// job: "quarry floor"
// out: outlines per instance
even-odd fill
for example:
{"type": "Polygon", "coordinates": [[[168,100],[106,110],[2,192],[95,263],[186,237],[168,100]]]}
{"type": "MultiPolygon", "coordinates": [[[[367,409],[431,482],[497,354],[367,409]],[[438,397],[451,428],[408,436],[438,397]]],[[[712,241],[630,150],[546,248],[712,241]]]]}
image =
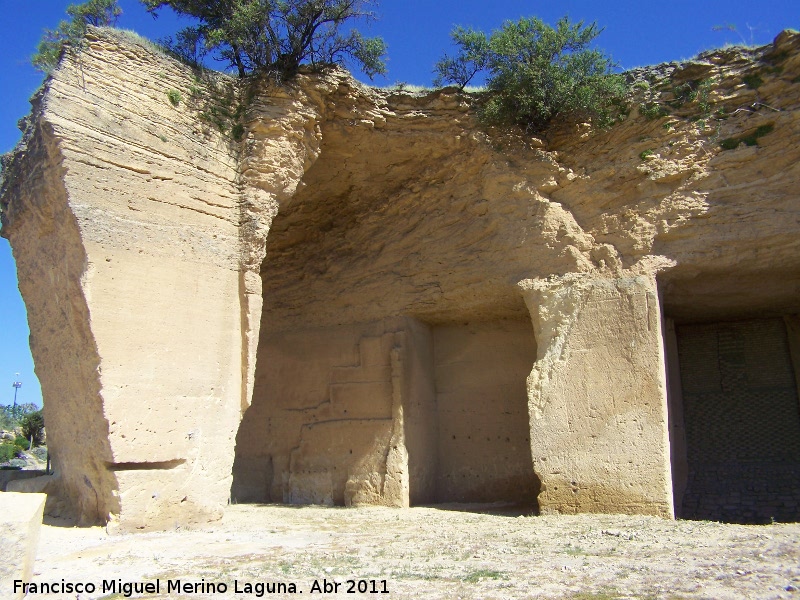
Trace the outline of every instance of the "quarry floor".
{"type": "Polygon", "coordinates": [[[168,532],[108,535],[103,528],[76,528],[52,521],[42,529],[33,582],[93,582],[97,588],[94,594],[36,595],[42,598],[123,598],[121,593],[102,592],[102,581],[159,583],[159,593],[132,594],[143,598],[212,598],[297,597],[301,593],[312,598],[471,599],[569,598],[575,600],[632,598],[685,599],[800,598],[800,523],[750,526],[615,515],[531,516],[499,505],[447,505],[403,510],[383,508],[335,508],[240,505],[230,507],[222,520],[202,530],[177,530],[168,532]],[[168,583],[226,584],[227,592],[165,593],[168,583]],[[295,584],[296,594],[269,591],[275,583],[295,584]],[[347,593],[348,586],[357,592],[360,579],[367,593],[347,593]],[[329,588],[338,581],[338,593],[325,593],[325,583],[329,588]]]}

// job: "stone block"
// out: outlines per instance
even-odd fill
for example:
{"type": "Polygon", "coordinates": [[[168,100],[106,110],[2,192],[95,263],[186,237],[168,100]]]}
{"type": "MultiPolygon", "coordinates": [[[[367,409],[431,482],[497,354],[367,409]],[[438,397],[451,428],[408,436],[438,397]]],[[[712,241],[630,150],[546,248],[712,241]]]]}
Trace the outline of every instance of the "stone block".
{"type": "Polygon", "coordinates": [[[635,275],[609,278],[570,274],[564,278],[522,282],[520,286],[531,313],[539,356],[527,381],[530,412],[530,437],[534,466],[543,486],[538,499],[541,513],[571,513],[592,512],[650,514],[673,517],[673,506],[667,424],[666,380],[659,304],[655,277],[635,275]]]}
{"type": "Polygon", "coordinates": [[[30,494],[3,492],[0,496],[0,547],[3,551],[3,559],[0,563],[0,578],[3,588],[0,592],[0,597],[19,599],[25,597],[21,585],[15,593],[14,581],[29,583],[32,576],[46,496],[45,494],[30,494]]]}
{"type": "Polygon", "coordinates": [[[39,477],[45,474],[45,471],[41,470],[2,470],[0,473],[0,491],[6,491],[9,483],[13,481],[30,479],[39,477]]]}

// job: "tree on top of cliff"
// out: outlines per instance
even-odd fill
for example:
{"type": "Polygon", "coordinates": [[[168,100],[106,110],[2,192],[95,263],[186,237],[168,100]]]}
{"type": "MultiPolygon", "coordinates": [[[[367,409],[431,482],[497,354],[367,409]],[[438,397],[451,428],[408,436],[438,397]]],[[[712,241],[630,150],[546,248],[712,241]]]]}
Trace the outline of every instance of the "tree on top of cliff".
{"type": "Polygon", "coordinates": [[[301,64],[309,64],[313,67],[322,67],[348,59],[370,77],[385,73],[386,69],[383,58],[387,47],[381,38],[365,38],[355,29],[344,35],[339,31],[345,22],[360,18],[370,19],[375,15],[366,9],[373,0],[141,0],[149,12],[155,15],[159,8],[170,7],[178,14],[196,18],[200,22],[177,33],[176,40],[167,40],[168,47],[183,58],[196,62],[211,51],[236,69],[240,77],[255,73],[274,72],[288,79],[296,74],[301,64]]]}
{"type": "Polygon", "coordinates": [[[527,129],[542,130],[556,117],[568,116],[574,119],[591,119],[602,126],[613,121],[618,102],[626,90],[623,76],[612,73],[613,63],[604,53],[588,46],[602,31],[595,22],[585,26],[583,22],[571,23],[567,17],[561,18],[553,28],[535,17],[508,22],[488,36],[484,32],[458,27],[450,34],[460,51],[455,57],[444,56],[435,67],[437,85],[452,81],[463,89],[479,72],[487,71],[488,96],[480,111],[481,120],[489,124],[522,126],[527,129]]]}
{"type": "Polygon", "coordinates": [[[31,57],[31,61],[35,68],[45,73],[50,73],[57,65],[63,48],[67,45],[77,48],[81,44],[88,25],[99,26],[106,26],[113,25],[122,12],[116,0],[89,0],[80,4],[72,4],[67,7],[66,11],[70,19],[61,21],[55,30],[46,29],[43,36],[38,45],[36,53],[31,57]]]}

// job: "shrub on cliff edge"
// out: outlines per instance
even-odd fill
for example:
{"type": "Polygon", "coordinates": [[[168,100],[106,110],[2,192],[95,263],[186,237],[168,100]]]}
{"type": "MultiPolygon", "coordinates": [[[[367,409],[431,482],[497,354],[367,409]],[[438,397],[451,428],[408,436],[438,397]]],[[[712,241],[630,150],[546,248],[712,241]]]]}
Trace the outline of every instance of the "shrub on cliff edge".
{"type": "Polygon", "coordinates": [[[618,104],[626,90],[623,76],[612,73],[613,62],[602,51],[588,47],[602,31],[596,24],[571,23],[567,17],[561,18],[553,28],[535,17],[508,22],[488,36],[483,32],[457,27],[451,35],[459,50],[455,57],[445,56],[436,65],[437,85],[451,81],[463,88],[481,71],[487,71],[487,86],[489,93],[480,113],[482,120],[489,124],[522,126],[527,129],[542,130],[556,117],[566,117],[576,120],[590,119],[596,124],[603,126],[613,122],[618,112],[618,104]]]}
{"type": "Polygon", "coordinates": [[[88,25],[99,26],[106,26],[113,25],[122,12],[116,0],[89,0],[80,4],[72,4],[67,7],[66,11],[70,19],[61,21],[56,29],[46,29],[37,47],[36,53],[31,57],[31,61],[35,68],[47,74],[51,72],[57,65],[63,49],[67,45],[77,47],[81,44],[88,25]]]}
{"type": "Polygon", "coordinates": [[[189,62],[197,62],[205,55],[212,52],[236,69],[240,77],[253,73],[273,72],[286,79],[296,74],[300,65],[305,64],[320,67],[348,59],[370,77],[385,73],[386,68],[382,58],[387,48],[381,37],[365,38],[355,29],[344,35],[339,31],[345,23],[361,18],[370,18],[374,15],[366,9],[373,0],[294,0],[290,2],[269,0],[140,0],[154,16],[161,7],[169,7],[178,14],[195,18],[199,23],[184,29],[166,43],[169,49],[189,62]]]}

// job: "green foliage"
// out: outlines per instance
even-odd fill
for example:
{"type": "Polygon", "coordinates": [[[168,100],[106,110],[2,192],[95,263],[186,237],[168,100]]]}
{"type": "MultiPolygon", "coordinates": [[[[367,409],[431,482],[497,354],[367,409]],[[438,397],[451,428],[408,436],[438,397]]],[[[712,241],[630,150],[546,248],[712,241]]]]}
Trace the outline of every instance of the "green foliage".
{"type": "Polygon", "coordinates": [[[664,106],[657,102],[648,102],[640,104],[639,112],[649,120],[655,120],[666,116],[670,113],[664,106]]]}
{"type": "Polygon", "coordinates": [[[231,129],[231,137],[236,141],[240,141],[244,134],[244,126],[240,123],[235,123],[231,129]]]}
{"type": "Polygon", "coordinates": [[[26,451],[30,449],[31,445],[29,438],[21,435],[17,435],[13,442],[16,447],[21,451],[26,451]]]}
{"type": "Polygon", "coordinates": [[[200,98],[202,95],[202,89],[199,84],[200,82],[196,80],[195,83],[189,85],[189,90],[191,99],[195,100],[200,98]]]}
{"type": "Polygon", "coordinates": [[[50,73],[58,64],[62,52],[66,45],[75,49],[80,47],[88,25],[99,26],[106,26],[113,25],[122,12],[118,5],[117,0],[88,0],[82,4],[70,4],[66,10],[69,20],[62,20],[56,29],[46,29],[37,47],[36,53],[30,58],[34,67],[44,73],[50,73]]]}
{"type": "Polygon", "coordinates": [[[715,82],[714,78],[710,78],[699,81],[692,100],[697,102],[698,107],[703,115],[708,115],[711,111],[710,93],[715,82]]]}
{"type": "Polygon", "coordinates": [[[172,105],[176,107],[178,106],[182,99],[181,93],[175,89],[171,89],[166,92],[167,97],[172,105]]]}
{"type": "Polygon", "coordinates": [[[707,115],[710,111],[710,106],[709,97],[714,81],[711,77],[707,79],[695,79],[683,82],[672,89],[675,99],[668,103],[675,108],[679,108],[688,103],[696,102],[702,113],[707,115]]]}
{"type": "Polygon", "coordinates": [[[654,155],[654,151],[652,149],[648,149],[643,151],[639,154],[639,158],[643,161],[654,155]]]}
{"type": "Polygon", "coordinates": [[[167,37],[163,42],[164,46],[181,60],[186,63],[193,66],[199,66],[207,51],[204,46],[203,39],[199,27],[188,27],[177,32],[175,38],[167,37]]]}
{"type": "Polygon", "coordinates": [[[0,445],[0,463],[8,462],[9,461],[16,457],[20,450],[14,443],[10,442],[2,442],[0,445]]]}
{"type": "Polygon", "coordinates": [[[33,438],[33,445],[40,445],[44,439],[44,418],[41,410],[37,410],[37,411],[27,414],[20,419],[20,426],[24,437],[29,440],[33,438]]]}
{"type": "Polygon", "coordinates": [[[695,82],[693,81],[688,81],[678,85],[673,88],[673,93],[675,97],[671,104],[676,107],[681,107],[686,103],[694,100],[695,94],[694,88],[695,82]]]}
{"type": "Polygon", "coordinates": [[[437,76],[434,80],[434,85],[439,87],[448,82],[454,83],[463,90],[472,79],[481,71],[489,67],[489,60],[491,53],[490,43],[485,33],[457,26],[451,33],[451,37],[460,50],[459,54],[454,57],[445,56],[436,64],[435,69],[437,76]]]}
{"type": "Polygon", "coordinates": [[[720,143],[721,148],[724,150],[731,150],[737,148],[742,143],[748,146],[753,146],[758,145],[758,139],[770,133],[774,130],[774,123],[770,123],[758,127],[749,135],[723,139],[720,143]]]}
{"type": "Polygon", "coordinates": [[[25,416],[40,410],[36,404],[32,403],[21,403],[17,405],[16,410],[18,417],[25,416]]]}
{"type": "MultiPolygon", "coordinates": [[[[695,103],[700,112],[693,119],[703,119],[711,114],[710,93],[713,87],[714,81],[713,77],[705,79],[695,79],[683,82],[675,86],[671,90],[674,98],[663,102],[651,99],[638,105],[640,114],[648,119],[653,120],[668,116],[671,109],[675,110],[683,108],[685,105],[695,103]]],[[[672,126],[664,124],[665,129],[672,126]]]]}
{"type": "Polygon", "coordinates": [[[36,404],[30,403],[20,403],[15,407],[12,405],[0,406],[0,429],[5,430],[12,430],[19,426],[22,418],[39,410],[36,404]]]}
{"type": "MultiPolygon", "coordinates": [[[[253,80],[240,85],[234,80],[211,70],[197,69],[187,87],[188,94],[175,89],[169,89],[165,93],[170,103],[176,106],[183,102],[203,125],[206,133],[212,128],[231,137],[235,141],[240,141],[244,135],[244,126],[241,122],[245,115],[247,107],[253,100],[254,87],[258,82],[253,80]]],[[[168,142],[167,136],[162,134],[160,138],[164,143],[168,142]]]]}
{"type": "Polygon", "coordinates": [[[0,406],[0,430],[11,430],[15,428],[17,424],[16,418],[13,414],[11,406],[0,406]]]}
{"type": "Polygon", "coordinates": [[[223,134],[228,134],[235,141],[240,141],[244,136],[245,128],[242,122],[248,106],[252,100],[253,86],[247,86],[237,94],[237,87],[227,78],[204,77],[195,79],[195,85],[190,86],[191,95],[188,101],[197,108],[199,120],[213,127],[223,134]]]}
{"type": "Polygon", "coordinates": [[[344,35],[339,31],[344,24],[352,20],[373,18],[373,14],[366,9],[373,0],[140,0],[152,15],[165,6],[173,9],[177,14],[196,18],[200,24],[187,27],[165,42],[169,49],[184,60],[196,64],[207,54],[213,53],[236,69],[240,77],[253,73],[274,72],[287,79],[295,75],[302,64],[309,64],[314,68],[320,68],[347,60],[353,63],[370,77],[385,73],[386,67],[383,58],[387,47],[381,38],[365,38],[355,29],[344,35]]]}
{"type": "Polygon", "coordinates": [[[489,36],[469,29],[458,28],[451,34],[460,52],[454,57],[445,56],[435,67],[438,82],[452,81],[463,88],[478,72],[487,71],[487,87],[490,93],[481,110],[481,119],[488,124],[517,125],[536,130],[544,129],[555,117],[565,117],[575,120],[590,119],[602,126],[610,124],[619,116],[622,96],[627,92],[623,77],[612,73],[612,62],[603,52],[588,47],[601,31],[595,23],[585,26],[583,22],[572,23],[565,16],[552,27],[535,17],[508,22],[489,36]]]}

